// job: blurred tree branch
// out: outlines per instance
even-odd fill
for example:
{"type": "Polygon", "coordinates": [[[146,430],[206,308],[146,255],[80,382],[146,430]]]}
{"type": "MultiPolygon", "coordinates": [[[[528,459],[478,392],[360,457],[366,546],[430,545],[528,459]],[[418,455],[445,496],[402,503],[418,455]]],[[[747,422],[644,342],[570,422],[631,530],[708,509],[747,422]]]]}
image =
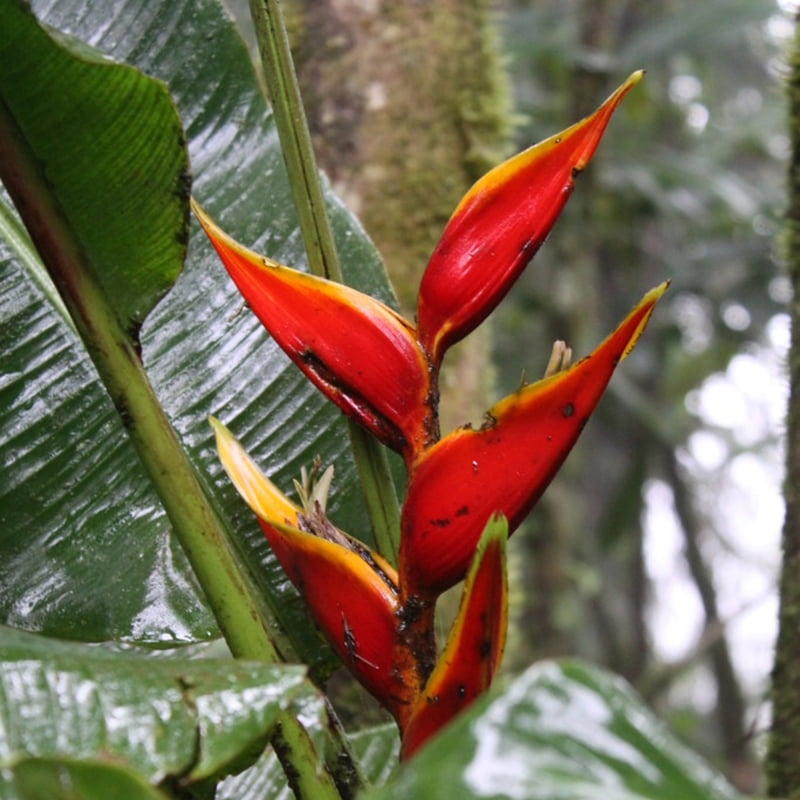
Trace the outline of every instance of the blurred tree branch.
{"type": "Polygon", "coordinates": [[[748,739],[746,723],[746,708],[740,684],[737,678],[718,609],[717,592],[710,569],[701,549],[702,525],[697,512],[691,487],[680,467],[674,446],[666,446],[661,449],[662,463],[673,493],[675,508],[684,536],[685,556],[689,571],[699,594],[705,617],[704,633],[719,631],[719,635],[712,637],[708,650],[708,657],[717,687],[716,715],[724,754],[739,785],[748,785],[755,789],[757,769],[748,739]]]}
{"type": "Polygon", "coordinates": [[[800,798],[800,660],[800,495],[800,358],[800,14],[798,14],[790,59],[788,98],[791,150],[788,180],[788,208],[786,214],[786,255],[794,293],[790,309],[792,328],[791,350],[789,358],[790,392],[786,440],[786,472],[785,487],[786,513],[783,530],[783,557],[780,587],[780,609],[779,632],[773,672],[772,700],[773,718],[766,768],[769,795],[773,797],[800,798]]]}

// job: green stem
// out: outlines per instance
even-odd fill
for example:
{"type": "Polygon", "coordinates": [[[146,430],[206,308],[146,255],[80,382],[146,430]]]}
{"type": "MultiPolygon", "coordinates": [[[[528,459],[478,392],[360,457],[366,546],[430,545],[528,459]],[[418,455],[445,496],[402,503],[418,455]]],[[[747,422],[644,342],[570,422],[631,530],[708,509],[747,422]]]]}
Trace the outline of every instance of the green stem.
{"type": "MultiPolygon", "coordinates": [[[[293,63],[287,32],[278,0],[249,0],[259,46],[265,81],[270,98],[311,271],[315,274],[343,283],[343,276],[327,212],[322,186],[293,63]]],[[[400,526],[399,504],[386,452],[377,441],[368,436],[353,422],[349,421],[350,437],[378,550],[389,560],[396,564],[399,550],[400,526]]]]}
{"type": "MultiPolygon", "coordinates": [[[[153,390],[137,352],[137,343],[128,336],[93,274],[80,245],[8,109],[0,103],[0,176],[16,205],[115,406],[135,448],[153,484],[233,655],[272,663],[282,660],[268,629],[269,614],[231,543],[232,539],[212,507],[193,468],[153,390]]],[[[294,716],[284,711],[277,720],[287,742],[283,749],[284,758],[290,758],[299,797],[316,800],[340,800],[341,796],[328,770],[315,768],[319,761],[306,731],[294,716]]]]}
{"type": "Polygon", "coordinates": [[[134,342],[124,330],[105,293],[94,278],[90,264],[59,205],[36,158],[16,124],[12,113],[0,102],[0,175],[20,214],[115,405],[142,462],[157,491],[178,538],[189,559],[230,648],[235,655],[272,661],[279,657],[267,627],[267,613],[230,544],[218,516],[214,512],[187,457],[146,376],[134,342]]]}
{"type": "Polygon", "coordinates": [[[349,420],[349,434],[355,462],[358,469],[366,504],[375,535],[377,550],[396,566],[398,562],[400,539],[400,507],[386,452],[371,436],[368,432],[353,422],[349,420]]]}
{"type": "Polygon", "coordinates": [[[73,332],[77,334],[75,325],[54,285],[42,263],[30,238],[26,231],[12,211],[5,203],[0,203],[0,235],[12,249],[20,262],[47,299],[73,332]]]}
{"type": "Polygon", "coordinates": [[[250,0],[250,8],[255,28],[263,68],[264,78],[271,103],[298,217],[312,273],[343,283],[343,276],[332,234],[312,143],[295,73],[287,32],[278,0],[250,0]]]}

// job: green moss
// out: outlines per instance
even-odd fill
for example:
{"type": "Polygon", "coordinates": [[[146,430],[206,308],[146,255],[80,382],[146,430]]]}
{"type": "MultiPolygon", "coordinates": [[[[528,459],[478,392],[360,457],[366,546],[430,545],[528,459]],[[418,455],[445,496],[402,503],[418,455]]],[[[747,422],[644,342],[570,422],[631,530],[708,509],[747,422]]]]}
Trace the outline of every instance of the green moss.
{"type": "Polygon", "coordinates": [[[480,0],[461,3],[457,13],[443,4],[433,4],[428,19],[420,19],[419,11],[405,4],[395,4],[381,20],[381,34],[396,69],[384,72],[379,78],[386,105],[382,112],[365,114],[360,137],[366,168],[374,177],[365,179],[361,218],[383,254],[403,305],[412,308],[422,270],[452,211],[472,182],[507,154],[510,126],[510,93],[501,61],[489,3],[480,0]]]}
{"type": "Polygon", "coordinates": [[[800,798],[800,726],[800,580],[800,498],[797,493],[800,482],[800,34],[793,45],[788,88],[788,99],[792,155],[789,167],[787,223],[786,234],[787,260],[795,294],[791,309],[793,335],[790,356],[790,398],[787,422],[787,474],[785,493],[787,505],[783,533],[783,560],[780,587],[780,620],[773,675],[772,697],[774,717],[765,767],[770,797],[800,798]]]}

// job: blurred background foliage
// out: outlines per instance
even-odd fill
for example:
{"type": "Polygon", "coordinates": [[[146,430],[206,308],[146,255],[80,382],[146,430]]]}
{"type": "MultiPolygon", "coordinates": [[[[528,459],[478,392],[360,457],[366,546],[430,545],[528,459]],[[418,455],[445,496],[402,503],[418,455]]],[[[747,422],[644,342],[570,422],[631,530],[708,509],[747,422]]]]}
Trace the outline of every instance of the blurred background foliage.
{"type": "Polygon", "coordinates": [[[765,0],[601,0],[535,0],[508,4],[503,15],[503,37],[514,86],[520,146],[539,139],[589,111],[631,70],[644,67],[649,74],[614,119],[594,165],[583,175],[559,225],[496,318],[493,333],[497,380],[504,394],[520,382],[520,352],[531,375],[542,372],[551,340],[564,337],[582,355],[602,339],[642,292],[664,278],[673,280],[670,292],[573,453],[516,542],[516,615],[508,668],[545,656],[579,653],[622,673],[699,748],[717,760],[744,790],[757,788],[756,759],[767,723],[765,700],[775,626],[775,586],[782,512],[779,489],[782,461],[780,442],[785,401],[784,357],[788,341],[788,282],[780,263],[779,233],[785,200],[784,175],[788,145],[782,89],[785,44],[792,30],[789,4],[765,0]]]}
{"type": "MultiPolygon", "coordinates": [[[[594,108],[633,69],[646,68],[649,77],[627,98],[556,229],[468,357],[472,366],[468,381],[458,369],[446,388],[465,395],[482,395],[478,410],[543,372],[553,339],[566,339],[579,356],[590,351],[650,287],[669,277],[673,286],[558,477],[511,545],[513,614],[505,670],[516,673],[533,661],[564,655],[582,656],[622,674],[687,739],[747,790],[759,789],[758,761],[769,721],[766,697],[775,634],[776,588],[781,517],[782,433],[790,285],[779,257],[788,137],[782,83],[795,3],[780,0],[454,0],[450,3],[296,0],[295,37],[312,55],[299,53],[300,77],[310,81],[326,72],[307,68],[312,58],[347,57],[354,43],[331,28],[321,32],[332,49],[314,52],[311,21],[358,6],[391,18],[393,54],[415,63],[430,49],[438,60],[417,70],[426,87],[409,82],[411,100],[422,108],[421,88],[438,89],[440,98],[454,95],[451,82],[467,81],[449,46],[468,29],[449,28],[438,45],[406,41],[410,17],[437,19],[432,10],[469,11],[473,29],[496,24],[496,35],[462,42],[457,58],[494,69],[493,45],[501,55],[514,100],[507,108],[497,79],[474,80],[454,110],[467,144],[443,185],[446,211],[433,211],[426,224],[414,214],[399,247],[437,233],[467,183],[505,151],[520,149],[570,124],[594,108]],[[502,96],[482,117],[481,91],[502,96]]],[[[377,206],[366,189],[330,168],[348,161],[335,147],[325,165],[336,187],[367,223],[401,289],[410,277],[396,275],[392,254],[365,219],[377,206]]],[[[411,123],[401,112],[394,120],[408,150],[395,155],[395,165],[408,168],[407,152],[427,151],[425,115],[411,123]]],[[[396,99],[380,94],[366,69],[350,69],[348,80],[365,77],[371,100],[360,107],[343,94],[341,111],[373,110],[396,99]]],[[[319,137],[332,110],[311,104],[310,115],[319,137]]],[[[361,175],[382,176],[348,152],[361,175]]],[[[386,200],[403,188],[383,175],[386,200]]],[[[398,230],[408,220],[376,208],[398,230]]],[[[240,20],[248,17],[246,0],[236,0],[233,9],[240,20]]],[[[428,195],[435,180],[417,184],[428,195]]],[[[359,140],[347,132],[344,150],[359,140]]],[[[464,420],[478,411],[465,403],[464,420]]],[[[389,47],[376,51],[389,64],[389,47]]],[[[380,37],[375,27],[363,39],[380,37]]]]}
{"type": "MultiPolygon", "coordinates": [[[[450,114],[428,84],[447,97],[447,81],[463,76],[459,125],[472,149],[455,159],[469,168],[547,137],[588,113],[634,69],[647,69],[647,79],[627,98],[548,242],[492,319],[489,338],[465,353],[472,369],[457,365],[444,390],[480,398],[479,409],[543,373],[553,340],[566,339],[580,357],[607,335],[646,290],[667,278],[673,285],[632,356],[621,369],[574,452],[511,546],[514,615],[504,669],[514,673],[534,660],[563,655],[583,656],[621,673],[690,742],[722,768],[742,790],[756,791],[769,714],[766,699],[776,620],[783,458],[781,438],[785,409],[789,282],[779,256],[788,140],[782,83],[795,3],[780,0],[457,0],[451,14],[497,26],[497,46],[514,98],[505,121],[493,117],[505,102],[501,80],[487,77],[483,91],[498,93],[484,120],[461,67],[483,59],[487,73],[495,67],[485,37],[459,43],[442,27],[439,45],[425,45],[438,12],[435,5],[293,0],[296,59],[321,163],[375,239],[400,290],[419,279],[408,275],[408,244],[442,228],[441,208],[423,217],[426,196],[414,197],[412,219],[394,214],[395,196],[420,188],[402,177],[419,151],[428,152],[434,117],[450,114]],[[391,106],[406,135],[387,167],[380,163],[380,142],[366,156],[358,150],[368,113],[391,106]],[[393,69],[410,84],[414,125],[396,92],[374,96],[393,69]],[[384,204],[364,189],[362,181],[378,183],[384,204]]],[[[443,168],[443,194],[457,190],[452,170],[443,168]]],[[[458,412],[474,416],[476,406],[454,400],[458,412]]],[[[246,21],[246,1],[235,0],[234,14],[246,21]]]]}

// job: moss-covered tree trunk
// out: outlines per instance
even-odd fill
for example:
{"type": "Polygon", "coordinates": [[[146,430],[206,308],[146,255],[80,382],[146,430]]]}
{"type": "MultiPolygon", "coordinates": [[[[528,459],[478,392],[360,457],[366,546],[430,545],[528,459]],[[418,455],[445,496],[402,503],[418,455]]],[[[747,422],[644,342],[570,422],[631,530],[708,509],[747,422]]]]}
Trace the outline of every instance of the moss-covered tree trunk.
{"type": "Polygon", "coordinates": [[[780,623],[773,675],[773,721],[766,767],[769,796],[800,799],[800,15],[797,16],[795,40],[791,56],[788,93],[790,134],[792,145],[788,184],[789,200],[787,215],[787,259],[794,290],[794,299],[791,306],[792,334],[790,357],[790,395],[787,422],[787,470],[785,487],[786,513],[783,531],[783,561],[780,585],[780,623]]]}
{"type": "MultiPolygon", "coordinates": [[[[406,314],[414,314],[416,289],[426,262],[455,205],[474,180],[506,155],[509,113],[506,77],[498,57],[491,0],[401,0],[373,2],[362,0],[293,0],[291,20],[296,63],[318,158],[338,193],[357,214],[382,253],[406,314]]],[[[483,328],[449,355],[443,377],[443,430],[481,414],[486,407],[489,365],[489,336],[483,328]]]]}

